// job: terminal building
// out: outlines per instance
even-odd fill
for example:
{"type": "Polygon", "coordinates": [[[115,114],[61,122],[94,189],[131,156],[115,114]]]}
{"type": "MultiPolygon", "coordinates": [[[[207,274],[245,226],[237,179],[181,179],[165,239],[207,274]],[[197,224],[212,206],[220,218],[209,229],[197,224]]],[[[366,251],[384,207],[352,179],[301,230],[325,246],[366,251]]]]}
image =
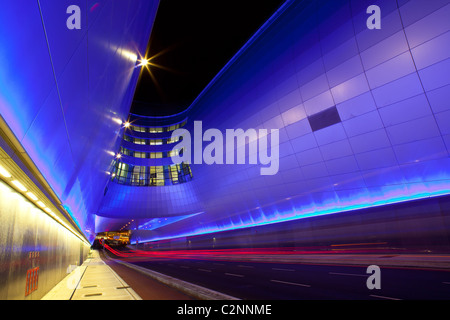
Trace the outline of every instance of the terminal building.
{"type": "Polygon", "coordinates": [[[41,0],[27,6],[15,1],[4,2],[0,15],[0,299],[39,299],[64,277],[68,265],[83,263],[97,234],[112,231],[130,231],[130,244],[138,249],[166,249],[307,246],[327,246],[334,243],[383,243],[390,247],[421,251],[448,252],[450,244],[450,19],[450,4],[446,1],[391,0],[365,1],[342,0],[286,1],[258,30],[210,82],[186,110],[163,118],[130,113],[143,59],[158,9],[158,1],[54,1],[41,0]],[[195,133],[195,123],[200,121],[204,130],[215,129],[224,133],[229,129],[256,130],[277,130],[279,157],[277,174],[261,175],[261,168],[268,165],[251,162],[250,141],[234,146],[233,153],[246,152],[244,163],[228,164],[172,160],[188,153],[182,132],[195,133]],[[39,290],[24,295],[25,273],[39,256],[39,290]],[[66,7],[76,3],[82,11],[81,27],[75,31],[66,27],[66,7]],[[381,7],[380,28],[370,28],[372,12],[366,12],[370,5],[381,7]]]}

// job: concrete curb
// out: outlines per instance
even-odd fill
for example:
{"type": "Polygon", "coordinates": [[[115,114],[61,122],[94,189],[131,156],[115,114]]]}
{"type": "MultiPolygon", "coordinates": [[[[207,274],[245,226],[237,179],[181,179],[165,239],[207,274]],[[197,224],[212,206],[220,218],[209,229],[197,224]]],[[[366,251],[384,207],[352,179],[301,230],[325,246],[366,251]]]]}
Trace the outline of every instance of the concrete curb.
{"type": "Polygon", "coordinates": [[[206,288],[172,277],[159,273],[155,271],[144,268],[121,260],[115,259],[110,259],[123,265],[149,276],[156,280],[169,286],[185,293],[197,299],[204,300],[240,300],[240,299],[206,288]]]}

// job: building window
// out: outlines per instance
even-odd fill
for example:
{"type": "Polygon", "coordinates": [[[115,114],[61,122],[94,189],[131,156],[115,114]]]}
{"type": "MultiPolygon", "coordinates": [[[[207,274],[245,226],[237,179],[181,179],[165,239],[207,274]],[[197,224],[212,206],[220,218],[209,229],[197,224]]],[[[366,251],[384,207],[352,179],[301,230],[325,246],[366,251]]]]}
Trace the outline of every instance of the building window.
{"type": "Polygon", "coordinates": [[[172,150],[168,152],[167,153],[167,157],[179,156],[177,155],[179,155],[179,151],[177,148],[176,150],[172,150]]]}
{"type": "Polygon", "coordinates": [[[117,162],[111,175],[111,180],[121,184],[136,186],[162,186],[173,185],[190,181],[193,177],[189,164],[183,163],[166,166],[134,166],[119,162],[117,162]]]}
{"type": "Polygon", "coordinates": [[[164,129],[161,127],[151,127],[150,129],[149,127],[149,132],[152,133],[160,133],[164,132],[164,129]]]}
{"type": "Polygon", "coordinates": [[[134,138],[134,139],[133,143],[141,145],[145,145],[146,144],[145,139],[138,138],[134,138]]]}
{"type": "Polygon", "coordinates": [[[124,139],[125,141],[137,144],[144,145],[162,145],[175,143],[183,139],[181,136],[173,138],[161,139],[152,139],[136,138],[126,135],[124,135],[124,139]]]}
{"type": "Polygon", "coordinates": [[[172,150],[165,152],[147,152],[133,151],[123,147],[121,147],[121,153],[124,155],[132,156],[136,158],[146,158],[155,159],[171,157],[180,155],[180,157],[183,153],[183,149],[179,150],[179,149],[172,150]]]}
{"type": "Polygon", "coordinates": [[[179,141],[180,139],[180,137],[174,137],[173,139],[171,138],[167,139],[166,145],[167,144],[171,144],[179,141]]]}
{"type": "Polygon", "coordinates": [[[169,168],[170,178],[174,185],[179,183],[178,177],[179,165],[177,164],[173,164],[175,165],[170,165],[169,168]]]}
{"type": "Polygon", "coordinates": [[[145,127],[141,127],[133,125],[132,124],[131,128],[133,131],[140,132],[146,132],[146,128],[145,127]]]}
{"type": "Polygon", "coordinates": [[[161,145],[163,144],[163,140],[161,139],[158,139],[154,140],[149,140],[149,144],[152,145],[161,145]]]}
{"type": "MultiPolygon", "coordinates": [[[[137,186],[168,186],[186,182],[192,180],[193,176],[189,164],[185,163],[161,166],[146,166],[121,163],[128,158],[124,157],[113,160],[113,168],[111,172],[111,180],[117,183],[121,184],[137,186]]],[[[142,151],[143,148],[125,147],[131,143],[138,145],[163,145],[176,143],[182,140],[184,136],[170,137],[168,133],[162,139],[155,139],[154,133],[170,132],[184,126],[187,122],[185,119],[183,122],[167,126],[154,127],[142,126],[133,123],[124,133],[123,140],[129,142],[120,148],[120,153],[132,157],[144,159],[156,159],[172,157],[183,154],[183,149],[158,152],[142,151]],[[139,135],[132,132],[139,132],[139,135]],[[137,148],[139,151],[132,150],[137,148]]]]}

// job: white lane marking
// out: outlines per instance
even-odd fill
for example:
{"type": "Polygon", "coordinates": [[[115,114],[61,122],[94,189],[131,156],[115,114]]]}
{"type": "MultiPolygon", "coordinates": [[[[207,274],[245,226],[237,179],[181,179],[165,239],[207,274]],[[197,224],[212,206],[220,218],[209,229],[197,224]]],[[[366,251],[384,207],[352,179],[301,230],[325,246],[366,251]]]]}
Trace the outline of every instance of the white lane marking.
{"type": "Polygon", "coordinates": [[[211,272],[211,270],[205,269],[198,269],[196,270],[207,272],[211,272]]]}
{"type": "Polygon", "coordinates": [[[444,284],[450,285],[450,282],[441,282],[444,284]]]}
{"type": "Polygon", "coordinates": [[[238,277],[244,277],[244,275],[235,274],[229,273],[225,273],[225,275],[233,276],[238,277]]]}
{"type": "Polygon", "coordinates": [[[373,295],[369,295],[372,297],[384,299],[393,300],[402,300],[402,299],[390,297],[383,296],[373,295]]]}
{"type": "Polygon", "coordinates": [[[280,268],[272,268],[272,270],[283,271],[296,271],[294,269],[290,269],[280,268]]]}
{"type": "Polygon", "coordinates": [[[368,275],[358,274],[341,273],[339,273],[329,272],[329,274],[336,275],[342,275],[353,276],[357,276],[368,277],[368,275]]]}
{"type": "Polygon", "coordinates": [[[277,280],[271,280],[269,281],[279,283],[286,284],[299,286],[306,287],[310,287],[312,286],[304,284],[289,282],[277,280]]]}

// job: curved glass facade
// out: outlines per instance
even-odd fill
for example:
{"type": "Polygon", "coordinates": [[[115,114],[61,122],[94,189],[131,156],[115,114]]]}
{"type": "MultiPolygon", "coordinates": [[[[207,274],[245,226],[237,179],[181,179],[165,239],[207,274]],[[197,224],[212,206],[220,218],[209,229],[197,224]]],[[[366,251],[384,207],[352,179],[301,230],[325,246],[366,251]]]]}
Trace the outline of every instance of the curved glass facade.
{"type": "Polygon", "coordinates": [[[183,122],[171,125],[166,126],[154,127],[155,126],[149,127],[134,125],[130,125],[130,129],[135,132],[154,133],[170,132],[182,127],[186,124],[186,120],[183,121],[183,122]]]}
{"type": "Polygon", "coordinates": [[[158,158],[166,158],[179,155],[181,156],[183,152],[183,149],[175,149],[167,151],[159,152],[148,152],[136,151],[128,149],[124,147],[121,147],[121,154],[127,155],[130,156],[137,158],[145,158],[149,159],[158,158]]]}
{"type": "Polygon", "coordinates": [[[171,144],[180,141],[180,137],[172,139],[173,138],[155,139],[135,138],[135,137],[124,135],[124,140],[135,144],[146,145],[160,145],[171,144]]]}
{"type": "Polygon", "coordinates": [[[148,126],[149,122],[143,122],[147,119],[132,114],[130,124],[125,130],[120,151],[113,162],[111,172],[111,181],[121,184],[133,186],[165,186],[174,185],[190,181],[193,177],[191,169],[188,163],[169,163],[172,156],[182,155],[183,150],[173,149],[173,144],[183,139],[181,137],[159,136],[159,134],[169,133],[185,125],[187,120],[185,119],[178,123],[158,126],[148,126]],[[136,164],[135,159],[146,159],[144,163],[136,164]],[[137,133],[139,137],[133,136],[137,133]],[[164,159],[162,164],[160,159],[164,159]],[[163,145],[171,145],[166,147],[163,145]]]}
{"type": "Polygon", "coordinates": [[[186,182],[192,180],[192,173],[189,164],[185,163],[176,164],[164,166],[135,166],[117,160],[111,177],[112,181],[122,184],[137,186],[162,186],[173,185],[186,182]]]}

